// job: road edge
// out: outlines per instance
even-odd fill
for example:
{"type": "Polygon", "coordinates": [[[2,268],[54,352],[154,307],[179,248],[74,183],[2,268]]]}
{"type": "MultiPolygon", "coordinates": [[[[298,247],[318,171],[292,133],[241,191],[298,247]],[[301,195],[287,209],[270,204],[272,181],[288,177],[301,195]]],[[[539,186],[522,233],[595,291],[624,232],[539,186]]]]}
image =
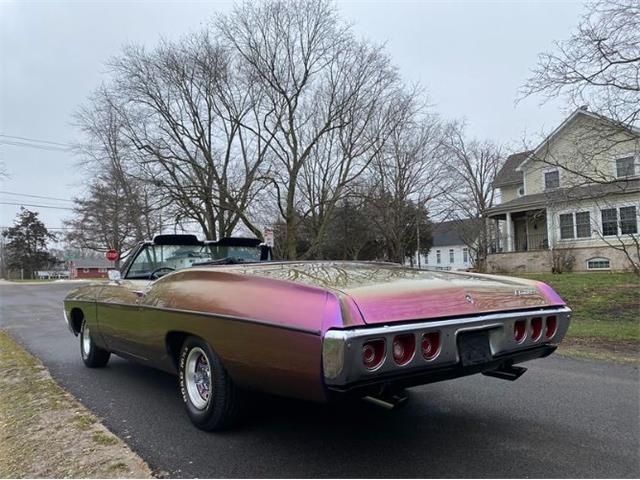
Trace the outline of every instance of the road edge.
{"type": "Polygon", "coordinates": [[[29,353],[5,330],[0,330],[0,478],[154,478],[153,473],[148,464],[123,441],[102,424],[96,416],[56,382],[39,359],[29,353]]]}

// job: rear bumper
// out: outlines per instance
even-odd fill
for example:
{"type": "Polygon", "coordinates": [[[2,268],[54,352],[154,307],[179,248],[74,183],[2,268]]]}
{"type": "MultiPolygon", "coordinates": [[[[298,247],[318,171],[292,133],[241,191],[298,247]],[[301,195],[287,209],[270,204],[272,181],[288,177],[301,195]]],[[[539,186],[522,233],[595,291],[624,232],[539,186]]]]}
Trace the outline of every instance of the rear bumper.
{"type": "Polygon", "coordinates": [[[388,390],[394,390],[443,381],[498,369],[503,366],[508,366],[539,358],[547,357],[556,350],[557,345],[544,345],[524,350],[497,356],[490,361],[482,364],[463,367],[460,363],[453,365],[438,367],[433,367],[425,371],[406,373],[400,373],[368,379],[341,386],[328,386],[329,396],[341,396],[345,395],[362,396],[375,394],[388,390]]]}
{"type": "Polygon", "coordinates": [[[465,375],[491,369],[505,361],[522,361],[550,354],[561,341],[569,328],[571,310],[565,306],[507,312],[431,321],[393,324],[387,326],[358,328],[347,330],[330,330],[326,332],[323,341],[323,369],[325,384],[331,390],[344,390],[353,385],[372,383],[379,384],[389,378],[438,378],[443,371],[447,373],[443,379],[465,375]],[[462,360],[458,338],[474,332],[486,332],[489,344],[487,355],[479,361],[477,365],[462,367],[462,360]],[[416,348],[412,359],[400,366],[393,361],[392,344],[397,335],[413,335],[416,348]],[[376,367],[368,370],[363,363],[362,351],[365,343],[373,341],[383,344],[382,362],[376,367]],[[435,357],[423,357],[420,348],[422,336],[433,333],[439,336],[440,347],[435,357]],[[542,322],[544,329],[549,321],[557,324],[553,334],[533,336],[532,331],[534,320],[542,322]],[[517,341],[513,334],[516,324],[525,325],[525,337],[517,341]]]}

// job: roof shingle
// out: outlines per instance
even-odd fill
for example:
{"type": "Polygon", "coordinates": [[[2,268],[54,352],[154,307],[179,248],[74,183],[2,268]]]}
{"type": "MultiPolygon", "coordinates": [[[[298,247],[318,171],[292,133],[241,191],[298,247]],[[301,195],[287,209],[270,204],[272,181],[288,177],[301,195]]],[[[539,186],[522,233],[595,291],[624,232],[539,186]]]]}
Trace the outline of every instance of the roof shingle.
{"type": "Polygon", "coordinates": [[[526,151],[510,155],[507,159],[502,167],[497,173],[493,183],[493,187],[500,187],[515,184],[519,184],[523,182],[523,173],[516,171],[516,168],[530,155],[531,151],[526,151]]]}

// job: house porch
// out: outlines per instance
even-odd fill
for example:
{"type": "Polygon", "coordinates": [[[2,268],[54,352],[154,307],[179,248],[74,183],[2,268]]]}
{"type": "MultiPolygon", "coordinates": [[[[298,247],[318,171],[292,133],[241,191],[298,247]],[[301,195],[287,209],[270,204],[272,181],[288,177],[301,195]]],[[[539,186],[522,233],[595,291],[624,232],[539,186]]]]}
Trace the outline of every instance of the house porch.
{"type": "Polygon", "coordinates": [[[546,208],[517,211],[498,212],[488,215],[489,219],[493,224],[492,241],[488,251],[492,254],[518,252],[541,251],[549,250],[549,240],[546,208]]]}

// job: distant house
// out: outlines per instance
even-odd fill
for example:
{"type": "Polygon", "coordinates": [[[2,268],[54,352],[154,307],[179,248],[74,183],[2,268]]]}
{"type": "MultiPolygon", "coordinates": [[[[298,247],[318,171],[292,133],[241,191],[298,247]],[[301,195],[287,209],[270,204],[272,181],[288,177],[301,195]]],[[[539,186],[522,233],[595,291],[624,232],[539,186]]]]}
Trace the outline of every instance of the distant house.
{"type": "Polygon", "coordinates": [[[466,270],[472,267],[473,263],[471,251],[464,241],[461,229],[465,223],[456,220],[438,223],[433,225],[432,230],[432,237],[433,243],[428,255],[421,255],[421,267],[426,267],[445,270],[466,270]]]}
{"type": "Polygon", "coordinates": [[[37,271],[36,274],[37,278],[43,280],[62,279],[66,279],[70,278],[70,272],[63,270],[50,270],[46,271],[37,271]]]}
{"type": "Polygon", "coordinates": [[[115,269],[114,263],[106,260],[107,259],[93,258],[78,258],[70,261],[70,278],[73,279],[98,278],[108,278],[108,270],[115,269]]]}
{"type": "Polygon", "coordinates": [[[638,232],[640,220],[640,130],[621,128],[609,119],[580,108],[575,111],[533,150],[511,155],[496,176],[493,186],[499,191],[500,203],[487,212],[489,223],[497,234],[487,259],[488,270],[496,272],[537,271],[551,271],[557,267],[558,259],[570,259],[571,269],[578,271],[601,270],[622,270],[630,268],[631,264],[625,250],[637,256],[634,246],[640,239],[638,232]]]}

